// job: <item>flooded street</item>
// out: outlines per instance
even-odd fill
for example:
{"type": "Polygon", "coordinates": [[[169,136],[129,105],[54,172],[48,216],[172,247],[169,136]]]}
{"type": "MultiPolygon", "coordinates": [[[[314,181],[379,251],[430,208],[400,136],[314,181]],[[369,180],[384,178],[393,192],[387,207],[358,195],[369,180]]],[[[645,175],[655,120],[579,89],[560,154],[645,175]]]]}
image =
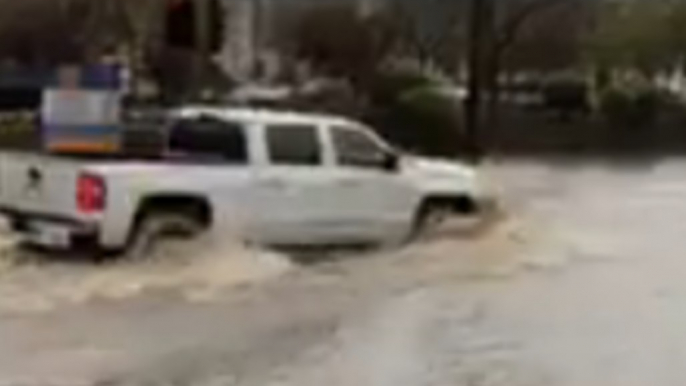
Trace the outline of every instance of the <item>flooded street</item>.
{"type": "Polygon", "coordinates": [[[144,261],[123,260],[96,264],[88,259],[61,254],[48,254],[15,248],[10,245],[6,247],[5,257],[0,264],[0,314],[46,312],[64,307],[106,300],[124,300],[138,297],[150,291],[174,291],[184,298],[192,300],[212,296],[215,291],[265,280],[282,275],[292,269],[293,265],[286,256],[277,253],[248,248],[233,242],[220,241],[210,236],[188,243],[170,243],[144,261]]]}
{"type": "Polygon", "coordinates": [[[686,161],[676,160],[656,163],[594,164],[511,162],[489,166],[487,175],[502,201],[502,211],[474,224],[450,224],[442,234],[402,250],[367,253],[306,265],[294,264],[284,255],[203,241],[175,249],[173,258],[104,266],[17,258],[8,251],[0,262],[0,385],[70,385],[335,386],[352,385],[579,386],[686,385],[686,319],[686,288],[683,237],[686,231],[686,161]]]}

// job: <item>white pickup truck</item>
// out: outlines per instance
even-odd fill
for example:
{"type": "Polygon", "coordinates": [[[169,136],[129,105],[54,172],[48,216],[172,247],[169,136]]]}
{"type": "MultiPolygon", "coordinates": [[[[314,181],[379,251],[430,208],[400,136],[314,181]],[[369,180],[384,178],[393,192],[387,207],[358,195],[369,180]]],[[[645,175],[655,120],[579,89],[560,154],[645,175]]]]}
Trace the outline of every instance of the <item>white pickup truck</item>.
{"type": "Polygon", "coordinates": [[[165,131],[165,151],[158,158],[96,159],[9,152],[0,153],[0,211],[9,218],[14,230],[30,243],[54,249],[70,248],[83,244],[106,250],[148,249],[162,236],[193,236],[203,231],[226,232],[250,242],[273,245],[302,245],[372,243],[396,240],[416,232],[439,215],[475,211],[481,196],[476,170],[470,167],[452,162],[401,156],[369,129],[354,121],[328,116],[228,108],[194,107],[175,111],[165,131]]]}

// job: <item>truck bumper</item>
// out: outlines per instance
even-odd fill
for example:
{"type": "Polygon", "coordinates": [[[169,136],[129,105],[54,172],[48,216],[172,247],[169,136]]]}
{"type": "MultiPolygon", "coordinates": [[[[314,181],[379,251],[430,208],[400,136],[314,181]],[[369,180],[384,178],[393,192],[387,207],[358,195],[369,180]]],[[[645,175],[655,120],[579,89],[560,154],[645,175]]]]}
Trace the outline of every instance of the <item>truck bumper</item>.
{"type": "Polygon", "coordinates": [[[9,219],[12,230],[20,235],[23,241],[33,245],[54,250],[67,250],[82,247],[97,247],[99,240],[99,227],[95,224],[72,218],[20,211],[4,208],[0,208],[0,213],[9,219]]]}

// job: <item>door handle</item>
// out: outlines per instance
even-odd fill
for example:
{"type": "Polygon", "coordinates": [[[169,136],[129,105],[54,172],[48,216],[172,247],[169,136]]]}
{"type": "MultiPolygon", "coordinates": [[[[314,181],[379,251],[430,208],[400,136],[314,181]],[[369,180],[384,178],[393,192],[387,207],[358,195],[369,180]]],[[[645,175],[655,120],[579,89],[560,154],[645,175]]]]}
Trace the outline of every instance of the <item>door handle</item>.
{"type": "Polygon", "coordinates": [[[362,182],[358,180],[354,179],[344,179],[338,181],[338,185],[342,187],[351,188],[358,187],[362,185],[362,182]]]}
{"type": "Polygon", "coordinates": [[[266,188],[284,190],[288,188],[288,184],[284,181],[280,179],[264,179],[259,181],[259,185],[266,188]]]}

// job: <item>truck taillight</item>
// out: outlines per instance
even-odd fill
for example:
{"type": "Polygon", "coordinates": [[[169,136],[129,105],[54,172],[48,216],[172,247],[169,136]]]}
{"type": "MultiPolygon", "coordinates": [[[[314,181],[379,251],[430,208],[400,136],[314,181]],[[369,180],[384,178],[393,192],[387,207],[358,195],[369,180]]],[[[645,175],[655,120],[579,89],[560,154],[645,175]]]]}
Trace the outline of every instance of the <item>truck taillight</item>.
{"type": "Polygon", "coordinates": [[[83,213],[93,213],[102,212],[106,207],[106,199],[107,194],[105,181],[102,177],[90,174],[83,174],[78,177],[76,198],[78,210],[83,213]]]}

